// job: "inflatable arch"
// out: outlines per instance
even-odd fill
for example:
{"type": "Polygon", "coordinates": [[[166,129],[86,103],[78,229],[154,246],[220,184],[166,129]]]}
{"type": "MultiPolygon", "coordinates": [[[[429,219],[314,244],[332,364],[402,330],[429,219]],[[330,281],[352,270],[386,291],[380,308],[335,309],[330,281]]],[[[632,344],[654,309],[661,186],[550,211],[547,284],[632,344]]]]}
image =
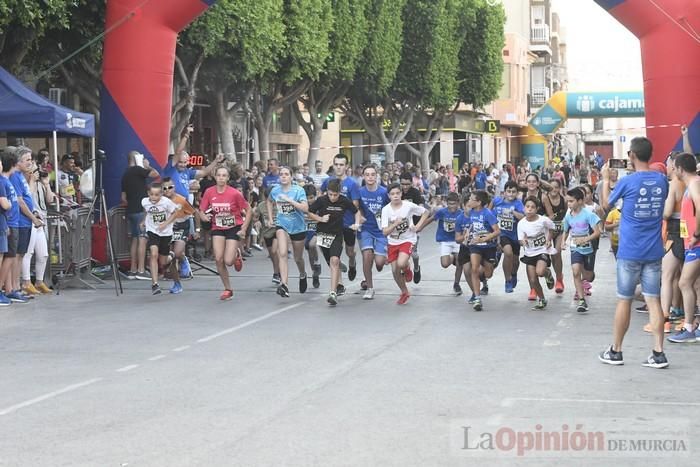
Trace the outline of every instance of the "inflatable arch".
{"type": "Polygon", "coordinates": [[[133,149],[139,151],[148,157],[154,168],[161,169],[166,164],[168,154],[175,51],[178,33],[216,1],[213,0],[108,0],[105,29],[110,31],[106,36],[104,45],[101,99],[101,116],[99,147],[105,150],[107,159],[103,166],[103,181],[108,207],[119,203],[121,177],[127,165],[126,154],[133,149]]]}
{"type": "Polygon", "coordinates": [[[554,94],[540,110],[532,117],[524,131],[525,138],[522,143],[522,156],[529,160],[532,167],[544,166],[546,155],[548,136],[556,132],[565,122],[569,118],[626,117],[639,117],[644,116],[644,95],[640,92],[631,92],[609,93],[598,92],[584,93],[573,93],[560,91],[554,94]]]}

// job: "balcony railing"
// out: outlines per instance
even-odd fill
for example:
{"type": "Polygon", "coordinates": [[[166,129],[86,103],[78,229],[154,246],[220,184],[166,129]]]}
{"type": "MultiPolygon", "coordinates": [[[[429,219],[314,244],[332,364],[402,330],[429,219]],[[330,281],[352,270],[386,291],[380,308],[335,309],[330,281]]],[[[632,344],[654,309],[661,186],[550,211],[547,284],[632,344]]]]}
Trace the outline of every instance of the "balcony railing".
{"type": "Polygon", "coordinates": [[[533,87],[531,94],[531,107],[541,107],[546,103],[550,96],[550,91],[548,87],[541,86],[543,87],[533,87]]]}
{"type": "Polygon", "coordinates": [[[546,24],[541,25],[536,25],[531,27],[531,42],[534,44],[550,44],[550,27],[546,24]]]}

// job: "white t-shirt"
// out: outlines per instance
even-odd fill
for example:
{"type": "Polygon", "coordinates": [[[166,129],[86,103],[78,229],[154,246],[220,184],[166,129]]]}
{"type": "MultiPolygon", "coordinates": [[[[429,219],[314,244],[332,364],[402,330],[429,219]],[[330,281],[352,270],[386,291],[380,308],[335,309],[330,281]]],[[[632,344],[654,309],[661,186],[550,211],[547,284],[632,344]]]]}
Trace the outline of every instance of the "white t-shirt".
{"type": "Polygon", "coordinates": [[[417,233],[410,227],[414,226],[413,220],[412,216],[422,216],[426,209],[411,202],[403,200],[400,208],[395,209],[389,204],[382,208],[381,215],[381,225],[382,229],[387,227],[400,217],[405,220],[394,229],[387,238],[390,245],[398,245],[403,243],[410,242],[415,244],[417,240],[417,233]]]}
{"type": "Polygon", "coordinates": [[[518,240],[524,240],[527,235],[527,241],[524,246],[524,256],[533,257],[547,252],[547,230],[555,230],[555,225],[548,217],[540,215],[535,221],[529,221],[525,218],[521,219],[517,225],[518,240]]]}
{"type": "Polygon", "coordinates": [[[142,199],[142,205],[146,213],[145,222],[146,231],[150,232],[162,237],[173,236],[173,223],[170,223],[166,228],[161,231],[158,230],[158,226],[167,220],[166,219],[179,207],[169,199],[163,196],[156,204],[152,203],[148,197],[142,199]]]}

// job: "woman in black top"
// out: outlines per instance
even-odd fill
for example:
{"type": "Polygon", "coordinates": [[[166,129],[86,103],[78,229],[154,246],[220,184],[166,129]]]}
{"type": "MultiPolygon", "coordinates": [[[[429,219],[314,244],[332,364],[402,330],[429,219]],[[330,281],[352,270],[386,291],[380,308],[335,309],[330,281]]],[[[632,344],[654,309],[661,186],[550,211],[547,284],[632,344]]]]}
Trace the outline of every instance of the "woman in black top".
{"type": "Polygon", "coordinates": [[[550,180],[551,190],[546,196],[552,211],[552,215],[550,218],[554,223],[556,228],[553,233],[552,243],[557,250],[556,255],[551,255],[556,277],[555,290],[556,293],[563,293],[564,289],[563,278],[563,273],[561,252],[562,244],[562,223],[568,209],[566,201],[561,192],[562,186],[560,179],[557,178],[550,180]]]}
{"type": "Polygon", "coordinates": [[[534,173],[531,173],[527,175],[525,180],[527,189],[524,195],[524,199],[531,196],[535,197],[540,201],[540,205],[538,209],[538,215],[545,215],[551,218],[553,214],[551,205],[548,199],[544,194],[551,189],[551,185],[539,179],[538,175],[534,173]]]}

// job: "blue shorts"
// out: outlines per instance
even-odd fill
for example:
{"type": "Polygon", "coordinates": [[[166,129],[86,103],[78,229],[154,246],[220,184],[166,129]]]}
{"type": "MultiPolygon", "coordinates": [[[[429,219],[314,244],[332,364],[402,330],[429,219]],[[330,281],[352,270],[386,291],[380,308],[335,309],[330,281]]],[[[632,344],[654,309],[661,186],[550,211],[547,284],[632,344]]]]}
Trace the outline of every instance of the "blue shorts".
{"type": "Polygon", "coordinates": [[[596,255],[595,257],[595,251],[589,254],[583,254],[577,251],[573,250],[571,252],[571,264],[582,264],[585,271],[594,271],[596,255]]]}
{"type": "Polygon", "coordinates": [[[144,237],[145,239],[147,236],[145,230],[141,228],[141,224],[145,218],[145,212],[141,212],[139,213],[131,213],[127,214],[127,219],[129,227],[129,236],[132,238],[144,237]]]}
{"type": "Polygon", "coordinates": [[[7,253],[8,249],[8,239],[7,235],[0,235],[0,254],[3,254],[7,253]]]}
{"type": "Polygon", "coordinates": [[[684,261],[685,263],[689,263],[694,261],[700,259],[700,246],[697,246],[685,251],[684,261]]]}
{"type": "Polygon", "coordinates": [[[305,243],[304,245],[306,250],[308,250],[309,249],[309,245],[311,241],[316,235],[316,230],[307,230],[306,235],[305,243]]]}
{"type": "Polygon", "coordinates": [[[661,285],[661,260],[647,261],[642,261],[626,260],[618,258],[617,263],[617,298],[629,300],[634,299],[636,285],[641,282],[642,294],[646,297],[659,297],[661,285]]]}
{"type": "Polygon", "coordinates": [[[359,233],[360,248],[362,251],[371,249],[374,250],[374,254],[380,256],[387,256],[388,252],[388,242],[386,237],[380,234],[378,235],[362,230],[359,233]]]}

